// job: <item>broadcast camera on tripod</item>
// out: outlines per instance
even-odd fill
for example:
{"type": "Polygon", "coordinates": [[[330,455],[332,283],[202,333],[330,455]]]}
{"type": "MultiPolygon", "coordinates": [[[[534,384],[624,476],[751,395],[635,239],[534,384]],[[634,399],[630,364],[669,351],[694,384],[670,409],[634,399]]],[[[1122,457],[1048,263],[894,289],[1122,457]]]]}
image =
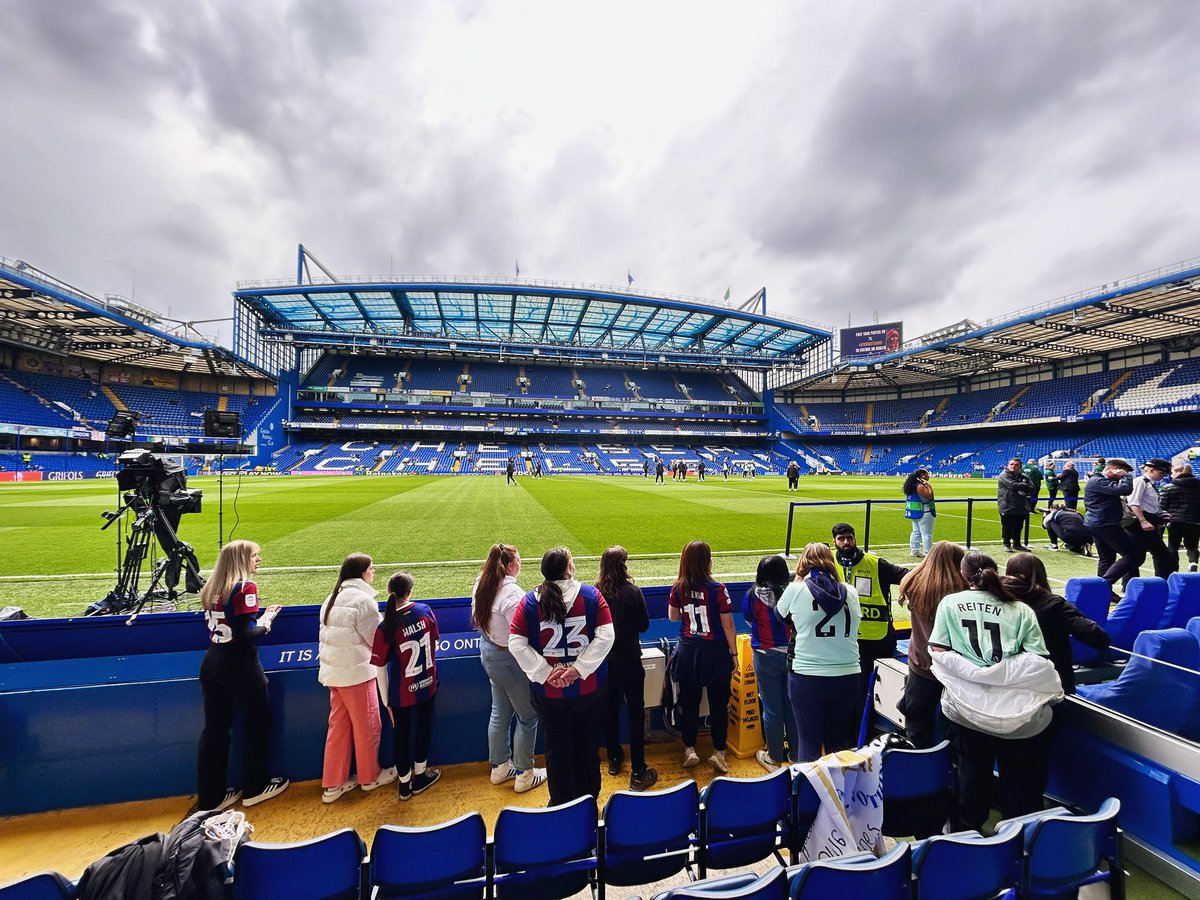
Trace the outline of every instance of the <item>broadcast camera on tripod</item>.
{"type": "Polygon", "coordinates": [[[198,593],[205,584],[192,546],[178,538],[177,531],[182,514],[200,512],[202,491],[186,488],[187,474],[183,467],[156,457],[148,450],[136,449],[121,453],[117,461],[121,468],[117,474],[118,487],[122,493],[122,503],[117,511],[103,511],[103,531],[131,510],[135,516],[129,531],[124,559],[120,566],[117,583],[107,596],[88,607],[84,615],[114,614],[132,610],[131,622],[151,598],[173,601],[177,599],[180,575],[185,576],[185,593],[198,593]],[[139,591],[143,564],[149,553],[152,536],[157,539],[164,554],[155,565],[150,582],[145,591],[139,591]]]}

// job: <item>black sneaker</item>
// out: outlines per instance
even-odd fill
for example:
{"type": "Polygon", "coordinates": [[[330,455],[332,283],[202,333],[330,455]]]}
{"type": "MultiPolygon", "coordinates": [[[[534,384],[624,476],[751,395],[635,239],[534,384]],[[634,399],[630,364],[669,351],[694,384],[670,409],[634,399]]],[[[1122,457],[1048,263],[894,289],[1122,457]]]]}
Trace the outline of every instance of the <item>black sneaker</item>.
{"type": "Polygon", "coordinates": [[[413,778],[399,779],[397,783],[398,796],[401,801],[406,801],[412,798],[413,794],[413,778]]]}
{"type": "Polygon", "coordinates": [[[609,755],[608,760],[608,774],[615,776],[621,773],[624,760],[624,755],[621,753],[614,755],[609,755]]]}
{"type": "Polygon", "coordinates": [[[657,781],[657,771],[652,767],[647,767],[640,773],[632,773],[630,779],[630,789],[634,791],[643,791],[653,786],[657,781]]]}
{"type": "Polygon", "coordinates": [[[440,769],[430,768],[422,772],[414,775],[412,779],[412,793],[415,795],[423,792],[437,782],[441,778],[441,773],[440,769]]]}
{"type": "Polygon", "coordinates": [[[242,798],[242,804],[245,808],[253,806],[277,796],[288,788],[290,782],[286,779],[279,777],[275,777],[270,779],[262,791],[258,794],[248,797],[242,798]]]}

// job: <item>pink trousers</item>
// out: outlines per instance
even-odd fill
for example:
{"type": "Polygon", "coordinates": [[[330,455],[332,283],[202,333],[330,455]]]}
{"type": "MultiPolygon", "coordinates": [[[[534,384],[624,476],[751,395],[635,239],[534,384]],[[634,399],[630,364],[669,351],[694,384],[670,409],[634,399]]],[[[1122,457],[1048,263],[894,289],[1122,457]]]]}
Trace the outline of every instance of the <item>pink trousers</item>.
{"type": "Polygon", "coordinates": [[[324,756],[322,782],[324,788],[338,787],[349,780],[352,751],[356,761],[357,779],[361,785],[375,781],[379,776],[381,769],[378,759],[381,730],[380,710],[376,683],[374,679],[357,685],[330,688],[330,711],[324,756]]]}

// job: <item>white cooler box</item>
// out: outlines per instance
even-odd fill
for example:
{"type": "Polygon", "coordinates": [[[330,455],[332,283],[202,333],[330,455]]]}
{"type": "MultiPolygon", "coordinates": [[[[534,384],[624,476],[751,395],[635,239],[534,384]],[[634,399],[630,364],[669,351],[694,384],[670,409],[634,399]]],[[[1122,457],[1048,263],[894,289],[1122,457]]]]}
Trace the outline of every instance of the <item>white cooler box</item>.
{"type": "Polygon", "coordinates": [[[877,659],[875,665],[876,678],[873,697],[874,712],[903,729],[904,725],[904,716],[897,710],[897,705],[903,696],[905,679],[908,672],[907,662],[891,658],[877,659]]]}
{"type": "MultiPolygon", "coordinates": [[[[644,704],[647,710],[662,706],[663,691],[666,675],[666,658],[663,652],[657,648],[642,647],[642,661],[646,676],[644,686],[644,704]]],[[[707,691],[703,690],[701,697],[699,716],[704,717],[709,715],[709,709],[707,691]]]]}

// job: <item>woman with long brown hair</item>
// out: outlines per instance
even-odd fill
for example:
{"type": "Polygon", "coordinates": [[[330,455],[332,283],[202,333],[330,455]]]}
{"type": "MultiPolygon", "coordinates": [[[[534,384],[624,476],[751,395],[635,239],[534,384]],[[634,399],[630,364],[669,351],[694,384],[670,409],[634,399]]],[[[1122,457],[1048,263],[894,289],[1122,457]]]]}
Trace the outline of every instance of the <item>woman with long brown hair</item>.
{"type": "Polygon", "coordinates": [[[204,722],[198,749],[199,810],[225,810],[241,799],[246,807],[274,797],[289,787],[288,779],[268,777],[270,718],[268,683],[257,650],[257,639],[268,633],[280,606],[271,606],[259,616],[258,589],[252,578],[260,565],[260,548],[251,541],[240,540],[227,543],[221,550],[214,571],[200,593],[210,643],[200,669],[199,678],[203,694],[204,722]],[[231,732],[235,709],[240,710],[245,720],[243,791],[226,787],[231,732]]]}
{"type": "Polygon", "coordinates": [[[947,541],[933,543],[925,558],[906,574],[900,582],[899,603],[909,609],[912,629],[908,654],[908,674],[905,681],[901,712],[905,718],[905,734],[918,750],[933,746],[938,720],[938,708],[942,687],[931,671],[930,653],[927,643],[938,605],[943,597],[966,589],[967,585],[959,569],[966,551],[958,545],[947,541]]]}
{"type": "Polygon", "coordinates": [[[322,778],[324,803],[331,803],[360,784],[366,792],[396,780],[396,768],[380,769],[378,754],[382,727],[376,681],[377,671],[371,660],[374,638],[381,619],[376,599],[378,592],[370,585],[375,577],[371,556],[354,552],[343,561],[336,584],[320,610],[319,647],[319,682],[330,689],[330,707],[322,778]],[[349,779],[352,753],[356,759],[357,781],[349,779]]]}
{"type": "Polygon", "coordinates": [[[641,590],[629,575],[627,566],[628,554],[624,547],[614,545],[602,554],[596,587],[609,605],[615,631],[615,642],[607,658],[608,696],[604,730],[607,746],[609,775],[619,775],[624,756],[620,742],[620,706],[623,698],[626,706],[631,770],[630,789],[636,791],[646,790],[657,781],[657,771],[646,766],[644,750],[644,692],[645,670],[642,662],[639,635],[649,628],[648,610],[641,590]]]}
{"type": "Polygon", "coordinates": [[[498,543],[490,548],[472,592],[471,616],[473,625],[481,633],[480,659],[491,686],[491,709],[488,728],[490,782],[496,786],[513,779],[515,792],[523,793],[546,782],[546,769],[533,767],[538,718],[532,703],[528,679],[508,649],[512,619],[524,595],[516,581],[521,569],[521,558],[516,546],[498,543]]]}
{"type": "Polygon", "coordinates": [[[730,696],[733,662],[737,652],[731,600],[726,586],[713,579],[711,547],[704,541],[691,541],[682,551],[677,578],[671,589],[668,610],[669,620],[681,622],[680,637],[673,662],[675,678],[679,686],[678,700],[681,710],[681,733],[684,746],[683,767],[698,765],[699,757],[695,750],[701,693],[707,687],[710,714],[710,730],[714,751],[708,760],[720,773],[728,773],[728,765],[725,756],[728,721],[726,712],[730,696]]]}
{"type": "Polygon", "coordinates": [[[789,684],[789,699],[795,716],[798,733],[797,762],[810,762],[823,754],[851,747],[859,673],[859,648],[857,638],[861,616],[859,597],[854,586],[842,583],[832,552],[826,544],[814,541],[805,547],[797,559],[795,580],[786,588],[776,607],[777,615],[790,622],[795,637],[789,684]]]}

